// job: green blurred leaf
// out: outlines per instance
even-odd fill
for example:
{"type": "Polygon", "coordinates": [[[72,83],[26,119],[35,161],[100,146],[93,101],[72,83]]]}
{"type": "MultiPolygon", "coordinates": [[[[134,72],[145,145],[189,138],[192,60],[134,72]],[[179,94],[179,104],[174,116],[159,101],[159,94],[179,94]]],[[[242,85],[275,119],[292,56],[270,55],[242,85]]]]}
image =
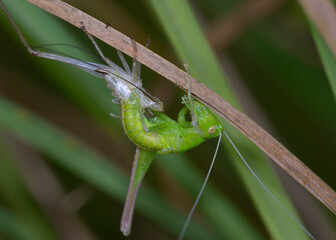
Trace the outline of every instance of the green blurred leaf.
{"type": "MultiPolygon", "coordinates": [[[[52,232],[50,224],[33,199],[20,176],[20,172],[18,172],[17,167],[13,161],[3,140],[0,137],[0,196],[2,201],[4,202],[19,215],[21,219],[16,221],[22,221],[23,228],[28,228],[36,235],[38,239],[56,239],[55,233],[52,232]]],[[[8,219],[8,227],[0,229],[0,231],[8,231],[12,234],[15,235],[13,228],[18,228],[11,224],[16,220],[12,219],[8,219]]],[[[2,215],[3,214],[2,219],[11,218],[3,209],[2,215]]],[[[21,234],[19,230],[17,234],[21,234]]],[[[23,231],[29,231],[27,229],[23,231]]]]}
{"type": "Polygon", "coordinates": [[[0,204],[0,226],[1,232],[2,232],[8,237],[11,239],[20,240],[44,240],[46,239],[29,228],[28,224],[23,222],[7,210],[2,206],[0,204]]]}
{"type": "MultiPolygon", "coordinates": [[[[215,188],[211,183],[211,177],[209,182],[207,184],[203,194],[197,207],[201,209],[204,214],[207,218],[211,219],[210,223],[220,234],[222,239],[242,239],[249,235],[249,239],[264,239],[261,235],[254,227],[229,199],[221,195],[219,189],[215,188]]],[[[159,162],[168,170],[172,172],[174,176],[191,195],[196,196],[191,199],[195,200],[197,195],[199,192],[205,178],[206,173],[205,169],[202,174],[192,163],[189,159],[180,155],[175,155],[174,157],[167,155],[161,155],[157,157],[163,161],[159,162]]]]}
{"type": "Polygon", "coordinates": [[[310,24],[311,28],[312,34],[314,38],[319,54],[325,70],[327,76],[330,84],[331,89],[333,93],[335,99],[336,101],[336,60],[331,51],[318,31],[313,23],[310,24]]]}

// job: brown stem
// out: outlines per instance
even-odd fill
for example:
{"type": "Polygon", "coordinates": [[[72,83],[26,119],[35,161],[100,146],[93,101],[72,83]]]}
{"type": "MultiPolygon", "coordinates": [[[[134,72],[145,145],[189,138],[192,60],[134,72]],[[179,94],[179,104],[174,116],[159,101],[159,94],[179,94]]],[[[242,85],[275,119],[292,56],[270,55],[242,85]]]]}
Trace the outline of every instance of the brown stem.
{"type": "MultiPolygon", "coordinates": [[[[313,172],[274,138],[244,114],[236,109],[217,94],[179,68],[143,46],[137,43],[137,60],[174,83],[181,88],[187,91],[188,80],[191,86],[190,91],[195,97],[217,113],[242,133],[254,143],[270,157],[275,162],[318,199],[336,215],[336,193],[313,172]]],[[[111,27],[106,28],[106,24],[97,20],[83,12],[59,0],[27,0],[48,12],[59,17],[75,26],[79,28],[84,24],[88,32],[113,47],[133,57],[133,47],[131,39],[111,27]]],[[[321,2],[327,1],[323,0],[321,2]]]]}

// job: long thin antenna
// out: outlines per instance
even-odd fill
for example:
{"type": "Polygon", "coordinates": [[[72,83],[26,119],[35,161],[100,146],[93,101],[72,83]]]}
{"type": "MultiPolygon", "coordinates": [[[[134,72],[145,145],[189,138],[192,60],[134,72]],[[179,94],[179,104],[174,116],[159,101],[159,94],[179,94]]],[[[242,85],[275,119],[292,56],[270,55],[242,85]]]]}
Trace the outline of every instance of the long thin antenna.
{"type": "Polygon", "coordinates": [[[259,183],[266,191],[275,201],[295,222],[302,230],[308,234],[311,239],[315,240],[315,237],[301,224],[287,208],[277,199],[274,195],[266,186],[256,174],[241,154],[224,129],[223,131],[224,133],[227,138],[237,153],[249,170],[259,183]]]}
{"type": "Polygon", "coordinates": [[[195,201],[193,206],[188,215],[187,220],[186,220],[182,229],[179,236],[178,240],[182,240],[183,238],[189,223],[197,205],[203,192],[209,177],[213,167],[219,147],[221,139],[222,134],[220,133],[215,153],[210,166],[206,177],[199,193],[195,201]]]}

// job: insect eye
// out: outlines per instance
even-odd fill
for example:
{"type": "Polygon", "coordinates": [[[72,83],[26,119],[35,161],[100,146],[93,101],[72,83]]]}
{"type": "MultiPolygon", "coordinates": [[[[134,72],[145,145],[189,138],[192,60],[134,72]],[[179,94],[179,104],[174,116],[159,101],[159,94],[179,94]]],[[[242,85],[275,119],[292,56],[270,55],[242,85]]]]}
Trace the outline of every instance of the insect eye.
{"type": "Polygon", "coordinates": [[[216,131],[215,127],[213,126],[211,126],[208,130],[209,135],[210,134],[214,134],[216,131]]]}

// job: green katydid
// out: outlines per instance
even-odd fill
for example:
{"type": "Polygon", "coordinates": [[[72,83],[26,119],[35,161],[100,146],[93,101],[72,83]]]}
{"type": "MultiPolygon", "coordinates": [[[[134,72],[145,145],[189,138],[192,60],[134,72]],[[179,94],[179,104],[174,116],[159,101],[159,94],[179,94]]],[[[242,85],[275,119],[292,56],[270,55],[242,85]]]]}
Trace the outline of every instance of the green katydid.
{"type": "MultiPolygon", "coordinates": [[[[107,65],[100,64],[81,61],[76,59],[53,54],[32,49],[8,12],[1,0],[0,5],[12,24],[29,53],[35,56],[46,58],[70,64],[101,78],[105,79],[108,88],[112,89],[112,95],[121,101],[122,115],[122,122],[126,133],[131,140],[137,147],[127,196],[121,223],[121,230],[125,236],[130,234],[132,217],[136,196],[143,178],[156,153],[161,154],[166,154],[174,152],[183,152],[195,147],[204,141],[209,138],[217,137],[223,130],[222,126],[219,122],[203,104],[191,98],[190,91],[187,97],[183,98],[185,105],[180,112],[178,118],[177,122],[171,119],[159,111],[163,111],[163,105],[158,99],[152,96],[143,89],[140,77],[140,63],[136,61],[136,51],[135,47],[132,73],[121,53],[117,52],[125,69],[125,71],[104,56],[90,34],[86,33],[93,43],[100,56],[107,65]],[[156,117],[148,120],[143,113],[145,108],[150,108],[156,117]],[[186,121],[185,117],[188,111],[191,111],[192,121],[186,121]]],[[[235,149],[250,170],[265,189],[277,202],[294,220],[298,224],[308,233],[313,240],[314,238],[288,211],[272,194],[254,173],[225,132],[224,132],[235,149]]],[[[188,217],[187,224],[198,200],[200,195],[199,195],[188,217]]],[[[186,224],[181,232],[180,239],[182,239],[186,226],[186,224]]]]}
{"type": "MultiPolygon", "coordinates": [[[[127,88],[120,88],[110,87],[108,81],[108,87],[116,92],[121,102],[121,110],[122,124],[127,135],[132,142],[137,145],[136,152],[133,163],[131,178],[122,216],[121,223],[121,231],[127,237],[131,231],[132,218],[137,194],[139,190],[141,183],[156,153],[160,154],[177,153],[182,153],[197,146],[207,139],[217,137],[224,130],[221,124],[206,106],[192,98],[189,90],[188,95],[183,97],[183,101],[185,105],[179,113],[177,122],[164,114],[151,107],[151,111],[156,116],[148,120],[143,113],[144,108],[148,108],[148,106],[144,105],[142,99],[145,95],[139,95],[138,86],[142,86],[140,78],[140,69],[141,65],[136,59],[136,46],[133,40],[134,55],[132,69],[132,75],[130,82],[139,84],[134,85],[126,83],[127,88]],[[190,111],[192,120],[191,122],[187,121],[185,117],[188,111],[190,111]]],[[[106,59],[90,34],[86,33],[99,53],[106,62],[106,59]]],[[[105,80],[111,77],[116,79],[116,76],[104,70],[100,69],[96,71],[106,74],[105,80]]],[[[124,87],[124,80],[122,82],[124,87]]]]}
{"type": "Polygon", "coordinates": [[[186,104],[179,113],[177,122],[162,113],[153,111],[156,117],[148,120],[143,114],[141,107],[137,98],[136,94],[132,94],[128,99],[122,99],[121,102],[123,126],[127,135],[133,143],[137,145],[137,148],[133,164],[132,174],[128,192],[124,207],[121,223],[121,230],[125,236],[130,234],[132,217],[133,213],[136,196],[143,178],[156,153],[160,154],[177,153],[183,152],[195,147],[207,139],[216,137],[222,132],[223,128],[221,124],[209,110],[209,109],[199,102],[190,98],[184,97],[184,101],[186,104]],[[195,122],[190,122],[185,119],[186,114],[192,107],[193,111],[191,113],[195,122]]]}

